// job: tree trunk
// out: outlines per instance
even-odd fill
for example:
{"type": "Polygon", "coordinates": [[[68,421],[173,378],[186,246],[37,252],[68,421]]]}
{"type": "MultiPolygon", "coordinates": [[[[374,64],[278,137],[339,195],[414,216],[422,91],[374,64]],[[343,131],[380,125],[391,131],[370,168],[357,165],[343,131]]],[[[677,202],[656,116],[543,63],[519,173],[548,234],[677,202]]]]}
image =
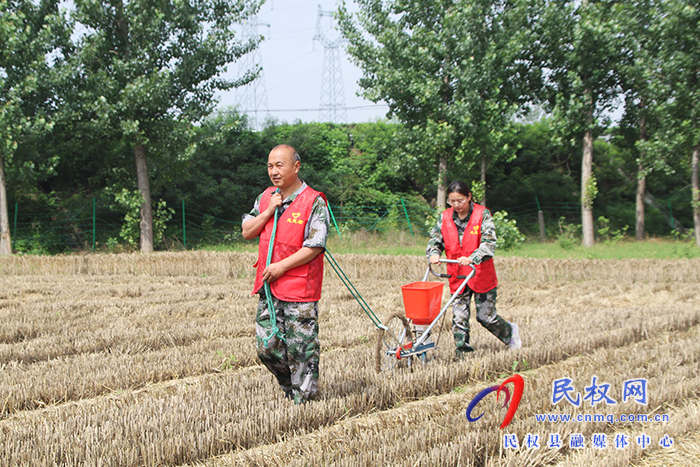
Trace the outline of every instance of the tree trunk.
{"type": "Polygon", "coordinates": [[[441,156],[439,161],[438,174],[437,206],[441,209],[446,209],[446,182],[445,182],[447,171],[447,160],[446,156],[441,156]]]}
{"type": "Polygon", "coordinates": [[[483,193],[482,198],[480,201],[480,205],[486,206],[486,162],[485,151],[482,147],[481,168],[481,173],[480,180],[482,184],[483,189],[483,193]]]}
{"type": "Polygon", "coordinates": [[[638,173],[636,197],[636,240],[640,241],[645,239],[645,216],[644,195],[646,188],[646,178],[642,175],[643,171],[643,168],[640,162],[638,165],[638,173]]]}
{"type": "Polygon", "coordinates": [[[581,183],[582,203],[582,222],[583,246],[592,246],[594,243],[594,236],[593,221],[592,204],[593,200],[589,188],[589,184],[592,174],[592,155],[593,151],[592,146],[592,132],[590,129],[585,132],[583,140],[583,153],[581,183]]]}
{"type": "Polygon", "coordinates": [[[592,208],[594,193],[589,184],[592,177],[593,139],[592,131],[593,115],[593,107],[591,94],[588,90],[586,94],[588,98],[588,107],[586,111],[586,129],[583,139],[583,151],[581,181],[582,228],[583,240],[582,245],[588,247],[594,245],[594,233],[592,208]]]}
{"type": "Polygon", "coordinates": [[[11,240],[9,224],[8,207],[6,192],[6,184],[3,160],[2,156],[0,154],[0,256],[12,254],[11,240]]]}
{"type": "Polygon", "coordinates": [[[694,225],[694,233],[696,246],[700,247],[700,177],[699,173],[700,167],[700,145],[696,145],[692,150],[691,176],[692,194],[692,202],[694,225]]]}
{"type": "MultiPolygon", "coordinates": [[[[644,194],[646,187],[646,178],[644,174],[644,168],[641,162],[645,159],[645,154],[641,153],[638,165],[636,201],[636,240],[640,241],[645,239],[645,217],[644,194]]],[[[640,123],[640,141],[646,141],[646,122],[643,117],[640,123]]]]}
{"type": "Polygon", "coordinates": [[[153,217],[151,201],[150,187],[145,147],[141,144],[137,144],[134,148],[134,153],[136,165],[137,181],[138,189],[143,197],[143,201],[140,211],[140,251],[144,253],[149,253],[153,252],[153,217]]]}

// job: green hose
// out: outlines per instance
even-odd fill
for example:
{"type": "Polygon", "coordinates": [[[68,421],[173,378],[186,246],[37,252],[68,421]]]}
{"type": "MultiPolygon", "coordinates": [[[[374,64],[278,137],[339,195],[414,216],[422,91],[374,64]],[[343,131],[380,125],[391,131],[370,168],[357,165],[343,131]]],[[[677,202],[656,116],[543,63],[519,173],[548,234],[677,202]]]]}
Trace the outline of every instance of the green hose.
{"type": "Polygon", "coordinates": [[[328,249],[326,248],[325,253],[325,257],[340,279],[356,300],[362,309],[372,321],[377,328],[386,330],[386,326],[382,325],[380,320],[372,310],[336,261],[333,257],[328,249]]]}
{"type": "MultiPolygon", "coordinates": [[[[267,346],[269,340],[275,335],[279,337],[282,341],[286,343],[286,339],[282,334],[279,329],[276,322],[276,313],[272,298],[271,288],[268,282],[264,281],[264,289],[266,296],[269,314],[272,325],[272,331],[270,335],[262,339],[265,346],[267,346]]],[[[270,265],[273,251],[274,242],[275,240],[279,208],[276,207],[274,217],[273,228],[269,244],[266,264],[266,268],[270,265]]],[[[278,193],[280,189],[277,189],[273,194],[278,193]]]]}

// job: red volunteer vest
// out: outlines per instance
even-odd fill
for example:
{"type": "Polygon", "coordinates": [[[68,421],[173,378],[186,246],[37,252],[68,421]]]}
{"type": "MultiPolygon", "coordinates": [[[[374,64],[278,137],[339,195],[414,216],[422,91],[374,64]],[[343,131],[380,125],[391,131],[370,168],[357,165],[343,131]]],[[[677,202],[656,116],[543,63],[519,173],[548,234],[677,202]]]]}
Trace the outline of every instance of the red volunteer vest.
{"type": "MultiPolygon", "coordinates": [[[[277,230],[274,243],[271,263],[277,262],[291,255],[302,248],[305,237],[305,226],[309,219],[314,201],[319,195],[326,199],[324,194],[307,187],[294,200],[278,219],[277,230]]],[[[292,302],[307,302],[318,301],[321,296],[324,254],[322,252],[308,263],[289,270],[279,278],[270,284],[272,294],[280,300],[292,302]]],[[[275,219],[271,217],[266,224],[260,234],[258,260],[254,265],[257,269],[253,293],[257,293],[263,286],[262,274],[266,266],[269,244],[275,219]]],[[[271,186],[263,193],[260,203],[260,213],[268,207],[272,194],[276,188],[271,186]]]]}
{"type": "MultiPolygon", "coordinates": [[[[481,229],[484,207],[475,203],[469,220],[462,237],[462,243],[460,244],[457,228],[453,219],[453,208],[445,210],[442,215],[442,234],[445,246],[445,253],[448,259],[457,259],[462,256],[469,256],[479,247],[481,239],[481,229]]],[[[467,284],[470,289],[478,293],[488,292],[497,286],[497,278],[492,258],[475,265],[475,276],[467,284]]],[[[447,264],[447,272],[453,276],[449,279],[450,290],[453,295],[464,280],[457,279],[457,275],[467,276],[471,271],[471,267],[454,264],[447,264]]]]}

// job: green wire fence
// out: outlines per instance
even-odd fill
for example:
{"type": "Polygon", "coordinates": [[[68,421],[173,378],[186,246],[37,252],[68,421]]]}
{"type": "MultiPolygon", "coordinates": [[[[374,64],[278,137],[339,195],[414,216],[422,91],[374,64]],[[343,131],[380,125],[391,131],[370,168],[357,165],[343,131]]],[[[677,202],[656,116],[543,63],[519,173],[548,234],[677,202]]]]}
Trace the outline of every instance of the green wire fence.
{"type": "MultiPolygon", "coordinates": [[[[51,212],[36,212],[15,202],[12,229],[13,250],[17,251],[50,254],[80,250],[108,250],[113,246],[126,243],[121,233],[125,214],[115,210],[96,199],[91,199],[83,204],[70,208],[55,209],[51,212]]],[[[353,231],[384,232],[404,230],[413,235],[427,236],[436,219],[437,210],[412,199],[398,198],[394,202],[373,206],[330,205],[331,223],[331,234],[342,236],[353,231]]],[[[227,219],[194,209],[181,200],[169,210],[172,214],[162,230],[160,238],[154,238],[157,247],[168,249],[196,248],[207,245],[216,245],[243,242],[240,216],[227,219]]],[[[571,223],[580,223],[580,204],[568,202],[542,202],[534,199],[530,202],[507,208],[508,218],[517,220],[520,231],[534,235],[539,231],[538,211],[543,210],[548,226],[556,226],[561,216],[571,223]]]]}

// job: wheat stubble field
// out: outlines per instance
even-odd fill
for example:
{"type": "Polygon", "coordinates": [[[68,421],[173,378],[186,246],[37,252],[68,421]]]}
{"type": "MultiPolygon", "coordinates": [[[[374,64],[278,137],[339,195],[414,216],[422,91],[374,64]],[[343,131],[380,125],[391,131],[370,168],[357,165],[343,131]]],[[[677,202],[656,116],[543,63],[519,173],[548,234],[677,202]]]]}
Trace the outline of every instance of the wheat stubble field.
{"type": "MultiPolygon", "coordinates": [[[[524,348],[509,352],[472,319],[474,354],[457,362],[448,328],[429,364],[377,374],[373,366],[375,328],[328,266],[321,307],[321,393],[317,401],[297,407],[283,398],[271,375],[259,365],[254,348],[254,314],[256,299],[251,296],[253,253],[185,252],[175,253],[3,258],[0,262],[0,466],[162,466],[169,465],[226,466],[233,465],[290,466],[324,465],[365,466],[534,466],[539,465],[700,466],[700,260],[643,260],[613,261],[498,259],[500,315],[519,324],[524,348]],[[499,383],[515,372],[522,375],[526,385],[517,414],[505,433],[518,435],[520,449],[505,449],[499,426],[505,413],[490,395],[477,406],[484,418],[469,424],[464,410],[480,390],[499,383]],[[569,376],[582,397],[593,376],[610,385],[619,404],[551,404],[553,380],[569,376]],[[585,414],[666,414],[668,423],[536,422],[536,413],[585,414]],[[648,406],[620,402],[623,381],[635,378],[648,379],[648,406]],[[568,434],[581,433],[586,439],[585,449],[568,448],[568,434]],[[608,446],[597,450],[590,445],[592,434],[607,434],[608,446]],[[522,441],[527,434],[540,435],[540,448],[527,449],[522,441]],[[614,435],[628,434],[631,444],[622,450],[613,446],[614,435]],[[564,442],[560,449],[548,449],[547,437],[558,432],[564,442]],[[652,442],[643,450],[633,439],[644,432],[652,442]],[[658,444],[665,434],[675,441],[668,449],[658,444]]],[[[381,319],[403,309],[400,286],[423,278],[425,259],[417,257],[336,255],[336,259],[381,319]]]]}

